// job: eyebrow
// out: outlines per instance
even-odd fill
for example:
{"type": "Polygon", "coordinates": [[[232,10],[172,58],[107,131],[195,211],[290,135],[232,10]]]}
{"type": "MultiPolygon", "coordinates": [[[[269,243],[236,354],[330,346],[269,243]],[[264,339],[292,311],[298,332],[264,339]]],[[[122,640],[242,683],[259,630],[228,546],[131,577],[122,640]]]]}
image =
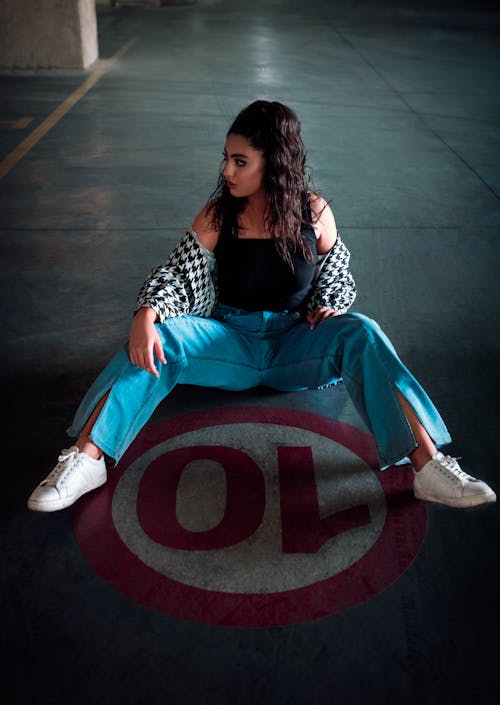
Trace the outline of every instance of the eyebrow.
{"type": "MultiPolygon", "coordinates": [[[[242,153],[232,153],[230,156],[233,158],[244,158],[248,159],[250,157],[246,154],[242,153]]],[[[227,152],[224,148],[224,153],[227,157],[227,152]]]]}

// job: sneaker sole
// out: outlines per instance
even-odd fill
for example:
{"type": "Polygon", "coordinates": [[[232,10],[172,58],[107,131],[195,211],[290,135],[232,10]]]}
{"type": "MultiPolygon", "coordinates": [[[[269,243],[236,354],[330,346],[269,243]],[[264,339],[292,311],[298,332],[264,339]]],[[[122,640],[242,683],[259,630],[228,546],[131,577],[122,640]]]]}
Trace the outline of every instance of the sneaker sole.
{"type": "Polygon", "coordinates": [[[106,483],[107,478],[107,474],[104,474],[97,482],[97,483],[90,488],[84,490],[77,495],[56,500],[52,502],[43,501],[39,501],[30,498],[27,503],[28,508],[32,511],[48,513],[60,510],[68,507],[74,504],[81,496],[97,489],[106,483]]]}
{"type": "Polygon", "coordinates": [[[492,503],[496,502],[496,494],[492,492],[485,495],[483,494],[465,498],[463,497],[450,497],[445,500],[442,498],[436,496],[428,495],[421,493],[414,487],[414,494],[417,499],[424,501],[433,502],[457,508],[466,508],[479,506],[483,504],[492,503]]]}

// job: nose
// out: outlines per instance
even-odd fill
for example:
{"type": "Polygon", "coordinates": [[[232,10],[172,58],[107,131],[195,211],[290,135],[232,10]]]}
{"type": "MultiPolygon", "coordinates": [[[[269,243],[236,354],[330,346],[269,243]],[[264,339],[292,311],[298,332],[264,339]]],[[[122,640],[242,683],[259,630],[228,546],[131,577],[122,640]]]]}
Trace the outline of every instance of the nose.
{"type": "Polygon", "coordinates": [[[229,179],[233,173],[233,169],[231,168],[229,160],[228,159],[225,163],[222,173],[224,177],[224,178],[229,179]]]}

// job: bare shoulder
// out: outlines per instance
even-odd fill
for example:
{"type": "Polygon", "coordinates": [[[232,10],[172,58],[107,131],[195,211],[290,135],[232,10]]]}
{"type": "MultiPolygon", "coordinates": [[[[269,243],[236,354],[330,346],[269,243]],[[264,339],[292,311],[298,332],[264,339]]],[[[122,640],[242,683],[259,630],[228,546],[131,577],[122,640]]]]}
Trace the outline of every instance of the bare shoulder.
{"type": "Polygon", "coordinates": [[[210,210],[210,204],[206,204],[193,221],[192,227],[204,247],[211,251],[213,251],[218,242],[219,232],[215,229],[213,221],[213,216],[210,210]]]}
{"type": "Polygon", "coordinates": [[[324,198],[314,193],[310,193],[310,204],[317,240],[317,250],[319,254],[326,254],[334,246],[337,239],[337,230],[334,215],[332,209],[324,198]]]}

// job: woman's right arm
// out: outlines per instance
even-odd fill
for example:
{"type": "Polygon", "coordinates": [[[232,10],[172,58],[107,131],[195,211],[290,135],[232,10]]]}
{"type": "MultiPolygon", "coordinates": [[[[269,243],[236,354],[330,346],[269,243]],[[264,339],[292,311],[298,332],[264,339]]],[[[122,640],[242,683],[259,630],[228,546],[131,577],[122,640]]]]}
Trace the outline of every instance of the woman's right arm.
{"type": "MultiPolygon", "coordinates": [[[[129,354],[131,362],[154,375],[159,377],[159,372],[155,364],[154,355],[162,364],[167,364],[160,337],[154,323],[160,320],[157,312],[145,301],[137,310],[132,321],[129,337],[129,354]]],[[[203,247],[212,252],[215,248],[218,240],[218,232],[214,231],[212,219],[204,206],[193,222],[193,229],[203,247]]]]}
{"type": "Polygon", "coordinates": [[[154,360],[154,353],[160,362],[166,364],[163,348],[159,334],[154,324],[157,319],[157,314],[152,308],[146,307],[142,307],[135,314],[132,321],[129,337],[129,356],[132,363],[158,377],[159,373],[154,360]]]}

